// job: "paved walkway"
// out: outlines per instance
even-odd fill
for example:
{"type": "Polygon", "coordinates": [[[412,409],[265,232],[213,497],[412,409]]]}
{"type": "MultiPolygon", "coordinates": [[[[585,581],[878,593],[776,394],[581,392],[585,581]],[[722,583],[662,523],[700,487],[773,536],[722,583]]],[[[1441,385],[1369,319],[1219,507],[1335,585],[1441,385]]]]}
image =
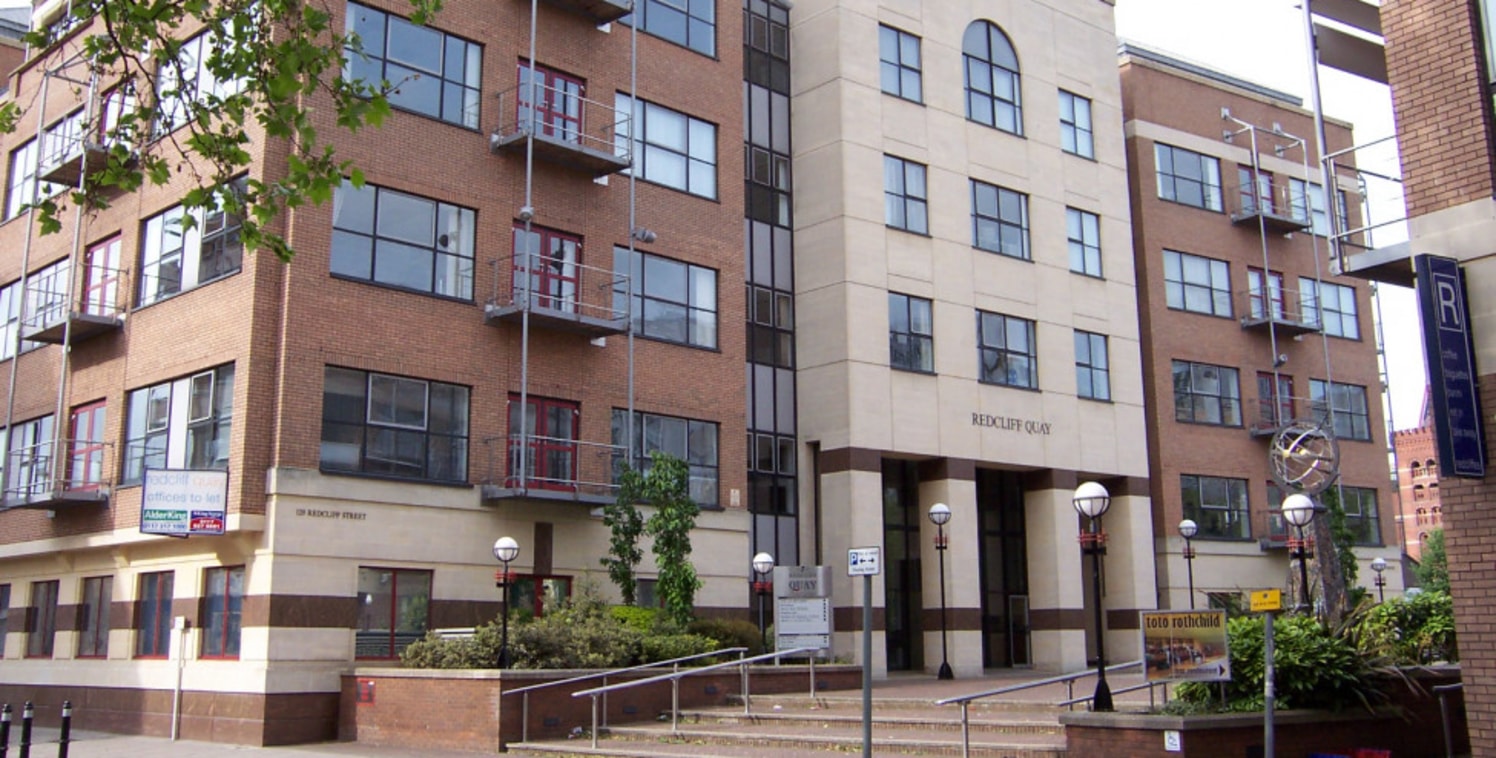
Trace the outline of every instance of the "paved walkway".
{"type": "MultiPolygon", "coordinates": [[[[472,758],[476,753],[425,749],[382,748],[355,743],[327,743],[286,747],[254,747],[182,740],[174,742],[166,738],[116,735],[97,732],[74,731],[68,758],[286,758],[327,758],[331,756],[370,758],[472,758]]],[[[930,701],[1002,687],[1048,676],[1026,670],[993,670],[980,678],[941,681],[928,674],[893,674],[888,679],[873,683],[874,708],[881,700],[889,707],[900,701],[930,701]]],[[[1064,685],[1048,685],[997,698],[1002,701],[1053,704],[1066,698],[1064,685]]],[[[29,758],[55,758],[58,750],[56,729],[36,728],[29,758]]],[[[1117,696],[1118,707],[1146,707],[1148,700],[1146,690],[1117,696]]],[[[1107,678],[1113,690],[1142,682],[1140,674],[1112,675],[1107,678]]],[[[1094,679],[1086,678],[1074,683],[1075,696],[1088,695],[1094,690],[1094,679]]],[[[19,758],[19,721],[12,728],[9,758],[19,758]]],[[[861,690],[821,691],[823,697],[858,698],[861,690]]]]}

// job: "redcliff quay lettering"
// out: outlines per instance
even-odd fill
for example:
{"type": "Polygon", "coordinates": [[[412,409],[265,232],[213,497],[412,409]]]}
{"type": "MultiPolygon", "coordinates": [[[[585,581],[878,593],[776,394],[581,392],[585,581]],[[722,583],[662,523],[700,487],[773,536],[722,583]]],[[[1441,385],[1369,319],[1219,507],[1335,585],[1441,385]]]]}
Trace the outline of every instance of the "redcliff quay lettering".
{"type": "Polygon", "coordinates": [[[1051,431],[1051,423],[1017,417],[1008,417],[977,413],[973,412],[971,416],[971,424],[975,426],[1031,435],[1049,435],[1051,431]]]}

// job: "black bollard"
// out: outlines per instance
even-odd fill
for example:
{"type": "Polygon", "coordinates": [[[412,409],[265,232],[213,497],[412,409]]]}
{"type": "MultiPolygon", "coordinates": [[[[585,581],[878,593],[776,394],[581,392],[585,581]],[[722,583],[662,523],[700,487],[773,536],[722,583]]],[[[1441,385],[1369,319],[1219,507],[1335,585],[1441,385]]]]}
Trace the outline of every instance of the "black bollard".
{"type": "Polygon", "coordinates": [[[58,746],[57,758],[68,758],[72,710],[71,701],[65,700],[62,706],[59,741],[58,746]]]}
{"type": "Polygon", "coordinates": [[[29,758],[31,743],[31,735],[34,713],[33,703],[30,701],[26,701],[23,706],[23,710],[20,741],[19,744],[19,758],[29,758]]]}
{"type": "Polygon", "coordinates": [[[10,730],[12,718],[12,710],[10,704],[6,703],[0,706],[0,758],[6,758],[9,747],[10,730]]]}

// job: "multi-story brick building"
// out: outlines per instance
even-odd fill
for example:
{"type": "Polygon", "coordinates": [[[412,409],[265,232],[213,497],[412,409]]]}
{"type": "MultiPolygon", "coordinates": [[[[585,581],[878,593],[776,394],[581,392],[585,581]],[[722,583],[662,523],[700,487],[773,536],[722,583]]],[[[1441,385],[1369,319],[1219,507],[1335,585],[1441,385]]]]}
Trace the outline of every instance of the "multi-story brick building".
{"type": "MultiPolygon", "coordinates": [[[[291,264],[241,246],[234,217],[201,213],[189,230],[180,221],[192,174],[112,198],[107,208],[65,212],[63,233],[42,236],[27,201],[77,182],[98,147],[94,132],[122,102],[120,82],[79,62],[80,41],[98,22],[59,26],[55,43],[29,54],[11,80],[10,96],[27,108],[18,131],[3,140],[9,179],[0,234],[0,365],[6,447],[0,538],[0,700],[71,696],[97,728],[168,733],[173,688],[181,682],[183,736],[257,744],[332,737],[340,675],[356,662],[387,660],[429,628],[474,626],[499,614],[491,544],[502,535],[518,541],[514,602],[537,612],[584,581],[607,584],[598,566],[609,535],[592,510],[611,497],[615,464],[660,449],[689,461],[692,495],[704,508],[692,538],[703,580],[698,612],[741,613],[747,599],[748,534],[744,370],[744,184],[738,180],[744,15],[706,3],[546,0],[532,22],[531,3],[451,0],[426,28],[405,22],[399,0],[331,3],[335,24],[360,33],[365,52],[349,71],[402,83],[383,129],[340,134],[322,102],[308,101],[323,134],[364,172],[368,185],[338,187],[331,204],[290,209],[276,227],[297,251],[291,264]],[[222,520],[224,534],[177,539],[144,532],[180,512],[200,525],[222,520]],[[187,514],[178,499],[223,502],[224,514],[187,514]],[[228,472],[177,479],[159,471],[228,472]]],[[[253,177],[276,176],[285,152],[252,132],[253,177]]],[[[57,22],[65,3],[39,6],[36,24],[57,22]]]]}
{"type": "Polygon", "coordinates": [[[1440,483],[1434,423],[1431,404],[1426,396],[1419,427],[1410,429],[1396,430],[1393,441],[1397,472],[1399,507],[1399,538],[1402,542],[1404,553],[1416,561],[1421,560],[1423,546],[1430,532],[1443,528],[1440,483]]]}
{"type": "MultiPolygon", "coordinates": [[[[1296,420],[1317,422],[1333,432],[1339,447],[1339,478],[1329,491],[1343,502],[1361,566],[1360,583],[1371,584],[1370,560],[1380,556],[1397,565],[1393,502],[1387,474],[1386,445],[1369,290],[1364,281],[1329,275],[1326,262],[1329,221],[1314,148],[1312,114],[1293,96],[1131,45],[1123,49],[1121,71],[1145,385],[1160,604],[1174,609],[1220,603],[1254,588],[1283,587],[1288,573],[1287,529],[1278,510],[1286,493],[1269,466],[1275,433],[1296,420]],[[1179,526],[1184,518],[1196,523],[1192,581],[1179,526]]],[[[1332,192],[1340,216],[1359,211],[1349,174],[1332,192]]],[[[1351,145],[1350,124],[1330,122],[1330,151],[1351,145]]]]}

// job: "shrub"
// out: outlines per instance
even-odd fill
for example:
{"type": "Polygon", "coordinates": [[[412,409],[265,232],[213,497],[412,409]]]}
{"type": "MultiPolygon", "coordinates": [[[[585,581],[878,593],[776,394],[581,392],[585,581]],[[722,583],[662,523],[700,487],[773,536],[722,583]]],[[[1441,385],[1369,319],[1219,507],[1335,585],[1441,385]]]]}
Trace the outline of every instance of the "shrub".
{"type": "Polygon", "coordinates": [[[502,636],[500,624],[496,621],[477,628],[471,638],[443,639],[429,633],[426,637],[407,646],[401,654],[402,665],[407,668],[452,669],[474,669],[497,668],[499,664],[502,636]]]}
{"type": "Polygon", "coordinates": [[[1369,607],[1359,621],[1356,630],[1359,650],[1367,655],[1384,657],[1393,665],[1421,665],[1458,660],[1451,596],[1444,592],[1426,591],[1411,597],[1396,598],[1369,607]]]}
{"type": "Polygon", "coordinates": [[[657,609],[640,607],[628,605],[619,605],[610,607],[610,615],[616,620],[628,628],[641,633],[647,633],[654,629],[660,614],[657,609]]]}
{"type": "Polygon", "coordinates": [[[763,650],[763,639],[759,629],[755,624],[743,620],[713,617],[696,619],[687,624],[686,632],[711,638],[717,642],[716,648],[741,647],[748,648],[749,655],[756,655],[767,651],[763,650]]]}
{"type": "MultiPolygon", "coordinates": [[[[641,662],[648,663],[674,659],[713,651],[719,647],[715,639],[701,635],[684,633],[676,634],[644,634],[641,639],[641,662]]],[[[687,663],[687,665],[703,665],[711,661],[704,659],[698,659],[687,663]]]]}
{"type": "Polygon", "coordinates": [[[639,659],[643,634],[630,629],[615,619],[600,598],[583,594],[554,612],[511,630],[510,648],[512,667],[517,668],[552,669],[557,668],[614,668],[632,665],[639,659]]]}
{"type": "MultiPolygon", "coordinates": [[[[1339,710],[1354,704],[1368,705],[1381,696],[1369,680],[1370,668],[1349,641],[1333,634],[1310,615],[1294,615],[1275,619],[1276,707],[1339,710]]],[[[1229,649],[1232,678],[1227,685],[1228,711],[1255,711],[1264,709],[1264,619],[1259,616],[1245,616],[1228,620],[1229,649]]],[[[1190,682],[1182,684],[1176,690],[1177,698],[1191,704],[1208,704],[1216,690],[1215,684],[1190,682]]]]}

